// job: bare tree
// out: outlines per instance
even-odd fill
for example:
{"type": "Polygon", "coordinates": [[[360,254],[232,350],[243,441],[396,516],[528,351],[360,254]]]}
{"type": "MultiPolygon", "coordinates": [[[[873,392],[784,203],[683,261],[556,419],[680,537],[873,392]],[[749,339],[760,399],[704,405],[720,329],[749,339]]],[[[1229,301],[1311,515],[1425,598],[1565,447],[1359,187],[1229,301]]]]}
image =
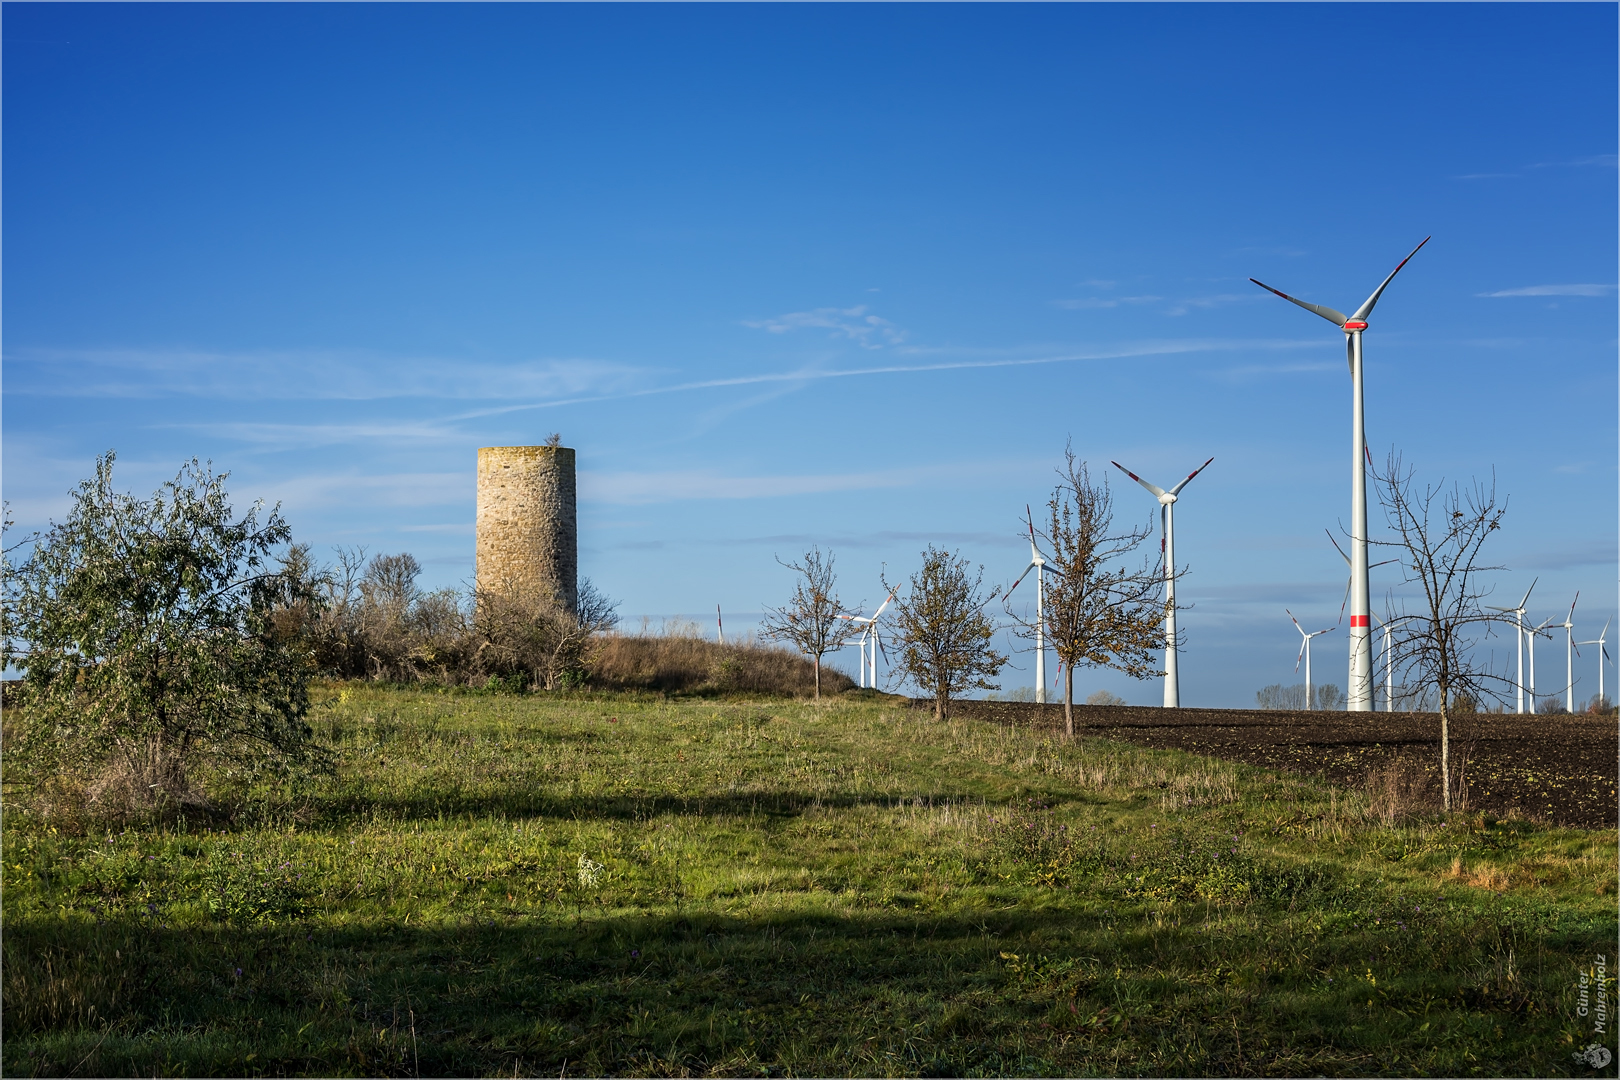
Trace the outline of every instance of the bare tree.
{"type": "Polygon", "coordinates": [[[1386,620],[1401,627],[1392,633],[1391,662],[1406,690],[1422,699],[1432,693],[1440,721],[1440,766],[1443,807],[1449,811],[1453,802],[1449,748],[1449,714],[1464,705],[1472,712],[1482,698],[1498,699],[1504,681],[1474,659],[1473,646],[1506,617],[1488,611],[1481,602],[1491,591],[1480,584],[1480,575],[1505,568],[1482,563],[1482,545],[1501,525],[1507,504],[1498,505],[1494,481],[1488,486],[1475,481],[1470,488],[1428,484],[1419,492],[1400,456],[1392,451],[1384,474],[1372,473],[1387,522],[1397,538],[1372,543],[1401,549],[1402,584],[1421,588],[1421,609],[1409,613],[1391,599],[1386,620]]]}
{"type": "MultiPolygon", "coordinates": [[[[1064,714],[1066,735],[1074,736],[1074,671],[1082,667],[1109,667],[1141,680],[1161,675],[1154,653],[1163,646],[1163,574],[1155,563],[1147,559],[1136,569],[1116,564],[1134,552],[1152,532],[1151,523],[1137,528],[1115,528],[1108,481],[1094,482],[1085,463],[1066,447],[1066,462],[1048,505],[1047,528],[1039,532],[1048,545],[1045,609],[1046,632],[1064,667],[1064,714]]],[[[1034,624],[1021,621],[1021,635],[1034,636],[1034,624]]]]}
{"type": "Polygon", "coordinates": [[[767,608],[759,632],[762,638],[788,643],[813,660],[815,671],[815,700],[820,696],[822,659],[827,653],[843,647],[858,631],[858,626],[847,617],[855,613],[844,607],[835,594],[834,557],[830,551],[824,558],[814,545],[805,555],[802,563],[777,562],[802,576],[789,603],[780,609],[767,608]]]}
{"type": "MultiPolygon", "coordinates": [[[[911,578],[906,595],[896,597],[894,611],[900,639],[900,666],[909,678],[934,697],[934,716],[940,721],[947,717],[951,695],[971,689],[997,690],[1000,686],[990,681],[1006,663],[1008,658],[990,648],[995,626],[985,613],[985,606],[999,595],[999,588],[982,594],[982,569],[970,580],[968,561],[930,545],[923,554],[924,564],[911,578]]],[[[898,593],[885,579],[885,590],[898,593]]]]}

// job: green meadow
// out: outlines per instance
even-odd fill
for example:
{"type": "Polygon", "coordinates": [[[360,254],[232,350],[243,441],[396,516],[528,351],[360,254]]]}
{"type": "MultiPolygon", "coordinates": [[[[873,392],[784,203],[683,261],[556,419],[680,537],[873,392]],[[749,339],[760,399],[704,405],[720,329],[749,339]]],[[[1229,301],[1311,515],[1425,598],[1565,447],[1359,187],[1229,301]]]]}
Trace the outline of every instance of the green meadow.
{"type": "Polygon", "coordinates": [[[1378,1075],[1594,1075],[1573,1057],[1591,1041],[1590,1020],[1576,1015],[1578,978],[1600,952],[1615,969],[1615,834],[1473,815],[1380,824],[1359,793],[1194,756],[1084,738],[1070,742],[968,720],[937,721],[895,699],[851,692],[827,703],[435,692],[347,684],[320,687],[312,722],[335,762],[330,773],[231,795],[210,811],[137,827],[38,816],[13,797],[4,816],[4,1069],[7,1075],[1378,1075]]]}

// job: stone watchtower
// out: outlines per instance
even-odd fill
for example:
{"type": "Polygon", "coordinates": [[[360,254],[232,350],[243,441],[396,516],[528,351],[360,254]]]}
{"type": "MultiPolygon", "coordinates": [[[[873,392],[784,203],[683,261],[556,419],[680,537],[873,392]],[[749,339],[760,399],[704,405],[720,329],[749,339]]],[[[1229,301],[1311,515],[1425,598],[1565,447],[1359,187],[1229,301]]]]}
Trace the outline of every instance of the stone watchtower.
{"type": "Polygon", "coordinates": [[[571,613],[577,611],[577,529],[574,449],[554,445],[481,448],[478,452],[477,491],[476,581],[479,589],[495,592],[513,592],[525,598],[554,600],[571,613]]]}

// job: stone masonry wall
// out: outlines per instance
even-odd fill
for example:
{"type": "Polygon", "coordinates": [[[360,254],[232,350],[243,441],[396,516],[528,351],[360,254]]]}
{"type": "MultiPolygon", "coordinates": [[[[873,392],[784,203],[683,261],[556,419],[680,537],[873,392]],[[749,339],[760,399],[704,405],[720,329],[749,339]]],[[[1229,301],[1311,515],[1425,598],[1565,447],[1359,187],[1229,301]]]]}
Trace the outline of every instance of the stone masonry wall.
{"type": "Polygon", "coordinates": [[[577,610],[577,525],[574,450],[561,446],[482,447],[478,452],[476,578],[480,590],[513,591],[526,597],[554,599],[571,611],[577,610]]]}

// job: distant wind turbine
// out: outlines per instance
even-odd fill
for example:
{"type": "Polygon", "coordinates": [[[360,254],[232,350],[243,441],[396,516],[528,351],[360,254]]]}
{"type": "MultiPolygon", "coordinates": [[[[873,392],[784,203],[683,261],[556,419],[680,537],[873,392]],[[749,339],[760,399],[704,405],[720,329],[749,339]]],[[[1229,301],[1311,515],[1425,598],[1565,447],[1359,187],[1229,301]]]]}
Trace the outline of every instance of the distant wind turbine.
{"type": "Polygon", "coordinates": [[[1536,684],[1535,665],[1535,643],[1538,636],[1551,636],[1544,633],[1547,627],[1553,624],[1550,617],[1533,628],[1527,627],[1525,632],[1528,640],[1528,651],[1529,661],[1527,690],[1531,712],[1535,711],[1536,684]]]}
{"type": "Polygon", "coordinates": [[[1007,591],[1008,597],[1031,571],[1036,571],[1036,589],[1035,684],[1036,702],[1042,704],[1047,701],[1044,677],[1045,663],[1044,628],[1044,576],[1046,560],[1037,547],[1032,521],[1032,515],[1026,505],[1027,519],[1032,558],[1025,570],[1007,591]]]}
{"type": "Polygon", "coordinates": [[[1147,482],[1115,461],[1114,465],[1156,497],[1161,507],[1161,551],[1163,558],[1166,590],[1164,708],[1179,708],[1179,678],[1177,658],[1178,650],[1174,588],[1175,578],[1173,507],[1181,490],[1213,461],[1212,457],[1168,491],[1147,482]]]}
{"type": "Polygon", "coordinates": [[[1410,619],[1416,616],[1399,616],[1387,622],[1375,615],[1373,617],[1384,630],[1384,664],[1386,671],[1386,712],[1393,712],[1393,676],[1392,653],[1392,629],[1394,624],[1410,619]]]}
{"type": "Polygon", "coordinates": [[[1573,693],[1573,660],[1574,650],[1572,617],[1579,595],[1578,590],[1563,623],[1552,624],[1566,630],[1566,712],[1575,713],[1573,693]]]}
{"type": "Polygon", "coordinates": [[[1605,642],[1607,629],[1610,623],[1606,620],[1605,626],[1598,639],[1580,642],[1575,644],[1596,644],[1600,646],[1598,659],[1599,673],[1599,689],[1598,693],[1600,700],[1604,695],[1604,663],[1609,660],[1605,642]]]}
{"type": "Polygon", "coordinates": [[[1333,631],[1332,627],[1312,633],[1305,632],[1289,610],[1285,609],[1303,639],[1300,653],[1296,660],[1296,674],[1299,669],[1300,660],[1302,657],[1305,668],[1305,709],[1310,710],[1315,708],[1311,669],[1311,638],[1333,631]]]}
{"type": "Polygon", "coordinates": [[[1348,358],[1353,387],[1352,450],[1352,511],[1351,516],[1352,568],[1351,613],[1347,709],[1351,711],[1371,711],[1373,705],[1366,479],[1366,454],[1363,381],[1362,337],[1374,308],[1389,283],[1430,238],[1426,237],[1395,269],[1352,315],[1347,316],[1335,309],[1302,301],[1251,278],[1255,284],[1335,324],[1346,334],[1348,358]]]}
{"type": "Polygon", "coordinates": [[[879,647],[877,621],[882,612],[895,597],[897,593],[891,592],[871,617],[843,615],[839,617],[852,622],[865,624],[858,641],[860,652],[860,688],[867,688],[868,656],[868,645],[870,641],[870,687],[876,690],[878,653],[879,647]]]}
{"type": "MultiPolygon", "coordinates": [[[[1490,607],[1489,609],[1513,615],[1517,632],[1518,660],[1516,683],[1517,689],[1517,702],[1516,713],[1525,714],[1525,699],[1524,636],[1526,629],[1524,619],[1528,598],[1539,578],[1533,580],[1531,585],[1517,607],[1490,607]]],[[[1532,660],[1532,680],[1533,678],[1533,658],[1532,660]]]]}

